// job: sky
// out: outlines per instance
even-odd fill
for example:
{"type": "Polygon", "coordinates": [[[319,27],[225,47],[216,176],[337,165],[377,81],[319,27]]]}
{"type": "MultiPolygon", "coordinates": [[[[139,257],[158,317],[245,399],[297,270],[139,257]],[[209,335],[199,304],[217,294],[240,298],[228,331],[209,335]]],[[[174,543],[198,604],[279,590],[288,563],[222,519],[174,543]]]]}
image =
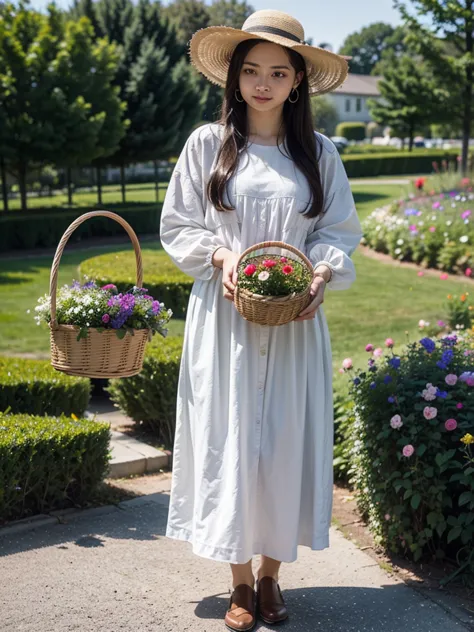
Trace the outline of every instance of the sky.
{"type": "MultiPolygon", "coordinates": [[[[330,43],[334,51],[338,51],[346,36],[374,22],[382,21],[394,25],[401,23],[398,11],[392,8],[393,0],[329,0],[279,0],[246,0],[255,10],[266,9],[274,9],[283,11],[290,14],[301,22],[304,28],[306,40],[312,36],[314,45],[324,42],[330,43]]],[[[50,0],[29,0],[32,7],[41,10],[45,8],[50,0]]],[[[65,9],[71,4],[70,0],[56,0],[56,4],[65,9]]],[[[165,0],[163,4],[169,3],[165,0]]]]}

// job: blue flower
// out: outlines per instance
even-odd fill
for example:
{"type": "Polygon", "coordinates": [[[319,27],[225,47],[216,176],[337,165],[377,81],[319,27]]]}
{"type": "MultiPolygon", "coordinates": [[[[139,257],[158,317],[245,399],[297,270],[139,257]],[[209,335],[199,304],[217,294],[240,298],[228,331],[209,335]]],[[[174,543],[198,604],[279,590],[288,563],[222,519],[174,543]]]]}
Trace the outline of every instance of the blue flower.
{"type": "Polygon", "coordinates": [[[414,208],[410,208],[405,210],[405,215],[409,216],[412,215],[418,215],[418,210],[414,208]]]}
{"type": "Polygon", "coordinates": [[[392,378],[391,376],[387,374],[387,376],[386,374],[383,380],[384,383],[387,384],[391,382],[392,382],[392,378]]]}
{"type": "Polygon", "coordinates": [[[394,403],[395,402],[395,398],[393,396],[389,396],[388,398],[388,402],[390,403],[394,403]]]}
{"type": "Polygon", "coordinates": [[[453,346],[457,344],[458,338],[456,334],[451,334],[453,335],[444,336],[446,337],[442,338],[441,343],[446,346],[453,346]]]}
{"type": "Polygon", "coordinates": [[[389,364],[396,369],[398,369],[400,366],[401,362],[400,358],[395,356],[389,360],[389,364]]]}
{"type": "Polygon", "coordinates": [[[446,370],[448,368],[446,364],[441,361],[437,361],[436,364],[437,367],[443,370],[446,370]]]}
{"type": "Polygon", "coordinates": [[[436,394],[437,396],[442,398],[444,399],[446,398],[448,394],[447,391],[441,391],[438,387],[436,394]]]}
{"type": "Polygon", "coordinates": [[[371,390],[372,389],[376,388],[377,384],[376,382],[372,382],[370,385],[371,390]]]}
{"type": "Polygon", "coordinates": [[[431,339],[427,337],[425,337],[419,341],[420,343],[425,349],[428,353],[432,353],[435,350],[436,346],[435,342],[431,339]]]}
{"type": "Polygon", "coordinates": [[[362,381],[358,378],[355,378],[353,381],[353,382],[355,385],[359,385],[361,382],[362,381]]]}

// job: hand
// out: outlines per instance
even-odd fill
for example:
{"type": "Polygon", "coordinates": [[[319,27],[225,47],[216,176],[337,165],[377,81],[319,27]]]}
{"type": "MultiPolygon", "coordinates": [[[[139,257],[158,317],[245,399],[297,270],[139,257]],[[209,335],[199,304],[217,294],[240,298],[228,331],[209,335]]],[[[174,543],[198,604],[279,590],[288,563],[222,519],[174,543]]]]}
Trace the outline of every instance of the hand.
{"type": "Polygon", "coordinates": [[[240,258],[240,255],[225,248],[220,248],[216,257],[217,263],[222,262],[222,282],[224,297],[228,300],[234,302],[234,292],[237,281],[237,264],[240,258]]]}
{"type": "Polygon", "coordinates": [[[314,319],[318,308],[324,301],[324,292],[326,285],[326,281],[319,275],[313,277],[310,291],[310,295],[314,297],[310,304],[293,320],[296,321],[300,321],[314,319]]]}

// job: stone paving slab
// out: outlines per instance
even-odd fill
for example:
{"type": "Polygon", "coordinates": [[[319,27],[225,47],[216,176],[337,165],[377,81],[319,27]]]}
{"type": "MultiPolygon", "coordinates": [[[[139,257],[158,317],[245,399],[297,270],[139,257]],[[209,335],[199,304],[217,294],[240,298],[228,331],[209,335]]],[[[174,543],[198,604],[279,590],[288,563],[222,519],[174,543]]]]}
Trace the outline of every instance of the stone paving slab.
{"type": "MultiPolygon", "coordinates": [[[[27,534],[13,535],[0,539],[0,605],[2,616],[1,632],[116,632],[121,630],[139,632],[225,631],[223,619],[228,603],[231,578],[229,565],[193,555],[190,544],[165,537],[168,499],[162,493],[122,503],[123,507],[106,514],[84,512],[80,520],[42,527],[27,534]]],[[[383,571],[375,561],[345,538],[335,528],[331,528],[329,549],[317,552],[300,546],[296,563],[282,565],[280,582],[290,613],[290,619],[278,628],[285,632],[463,632],[474,629],[470,622],[457,616],[383,571]]],[[[256,630],[272,630],[265,623],[259,623],[256,630]]]]}

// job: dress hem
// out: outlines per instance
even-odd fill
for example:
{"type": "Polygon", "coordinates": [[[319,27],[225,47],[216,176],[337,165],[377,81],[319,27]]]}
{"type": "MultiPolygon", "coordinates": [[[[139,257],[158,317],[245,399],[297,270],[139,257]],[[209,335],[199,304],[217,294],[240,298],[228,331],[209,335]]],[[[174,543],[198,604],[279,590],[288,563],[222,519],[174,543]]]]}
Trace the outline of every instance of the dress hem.
{"type": "Polygon", "coordinates": [[[220,547],[216,547],[194,540],[191,532],[186,529],[167,526],[166,533],[167,538],[189,542],[192,546],[192,552],[198,556],[213,560],[235,564],[240,564],[247,563],[255,555],[264,555],[280,561],[284,563],[291,563],[297,560],[297,546],[305,546],[311,548],[311,550],[323,550],[330,547],[329,538],[329,534],[312,539],[311,538],[305,539],[301,538],[290,555],[281,555],[266,544],[260,543],[254,543],[252,555],[242,555],[243,549],[235,549],[220,547]]]}

